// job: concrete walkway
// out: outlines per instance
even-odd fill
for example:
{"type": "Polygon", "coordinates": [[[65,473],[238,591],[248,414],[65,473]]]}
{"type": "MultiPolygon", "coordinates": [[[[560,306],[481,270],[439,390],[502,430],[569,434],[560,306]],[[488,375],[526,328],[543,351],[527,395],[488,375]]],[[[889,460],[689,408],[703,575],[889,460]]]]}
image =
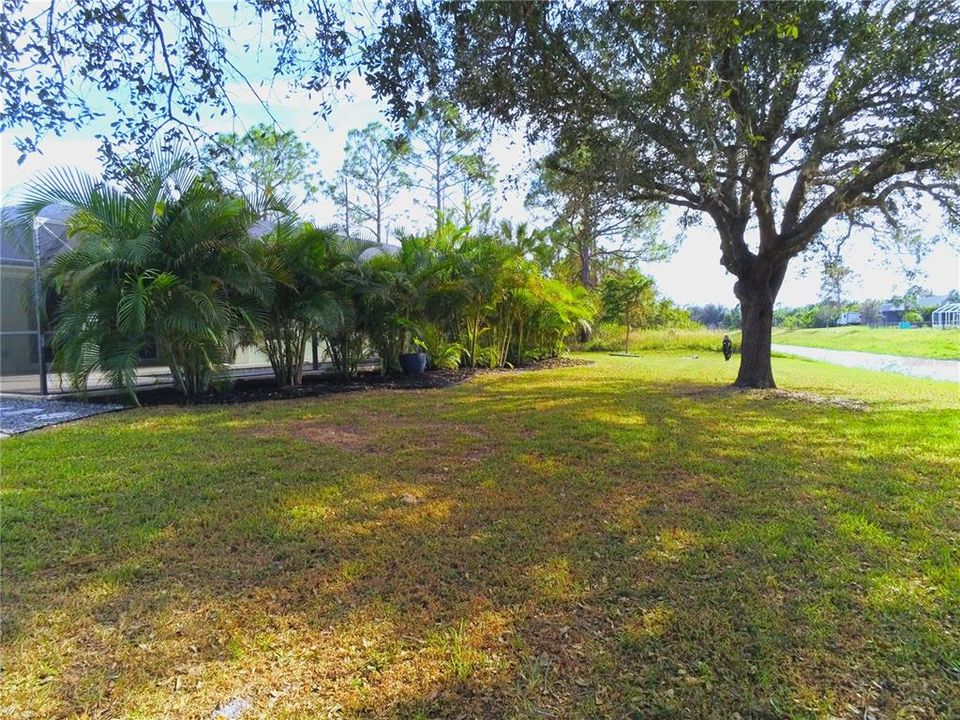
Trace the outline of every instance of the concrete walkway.
{"type": "Polygon", "coordinates": [[[837,365],[895,373],[917,377],[936,379],[960,383],[960,361],[928,358],[910,357],[854,351],[835,350],[773,343],[772,348],[774,352],[826,362],[837,365]]]}
{"type": "Polygon", "coordinates": [[[5,397],[0,397],[0,438],[88,417],[124,409],[127,406],[112,404],[100,404],[73,402],[56,400],[29,400],[5,397]]]}
{"type": "MultiPolygon", "coordinates": [[[[23,398],[40,397],[38,375],[17,375],[0,377],[0,395],[23,398]]],[[[172,385],[174,381],[168,367],[145,366],[137,368],[135,381],[138,390],[172,385]]],[[[271,377],[273,373],[269,365],[258,363],[249,364],[232,364],[227,366],[226,375],[232,379],[271,377]]],[[[51,374],[47,376],[48,396],[68,396],[76,393],[66,376],[51,374]]],[[[88,394],[102,394],[115,392],[111,387],[106,377],[101,373],[93,372],[88,380],[87,389],[88,394]]],[[[304,375],[323,374],[333,372],[333,364],[325,361],[318,364],[316,370],[311,362],[304,363],[304,375]]],[[[360,368],[366,370],[379,368],[379,359],[375,357],[360,362],[360,368]]]]}

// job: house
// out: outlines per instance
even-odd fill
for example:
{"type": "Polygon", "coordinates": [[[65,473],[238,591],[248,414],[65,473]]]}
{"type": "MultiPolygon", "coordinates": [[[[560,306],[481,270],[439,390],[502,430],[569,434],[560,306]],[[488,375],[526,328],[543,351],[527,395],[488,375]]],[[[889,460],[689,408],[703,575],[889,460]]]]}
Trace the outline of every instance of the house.
{"type": "MultiPolygon", "coordinates": [[[[884,324],[901,322],[904,314],[907,310],[903,303],[894,303],[888,302],[880,306],[880,313],[884,324]]],[[[919,308],[925,308],[938,307],[947,301],[949,296],[945,294],[943,295],[925,295],[916,297],[916,306],[919,308]]]]}
{"type": "Polygon", "coordinates": [[[40,264],[48,263],[60,250],[71,247],[66,236],[66,223],[72,211],[65,206],[50,205],[39,214],[33,227],[23,224],[15,215],[12,208],[0,208],[0,376],[39,374],[39,351],[44,339],[38,335],[34,277],[36,268],[35,248],[39,250],[40,264]]]}
{"type": "Polygon", "coordinates": [[[860,313],[855,311],[841,313],[836,323],[839,326],[858,325],[862,322],[860,313]]]}

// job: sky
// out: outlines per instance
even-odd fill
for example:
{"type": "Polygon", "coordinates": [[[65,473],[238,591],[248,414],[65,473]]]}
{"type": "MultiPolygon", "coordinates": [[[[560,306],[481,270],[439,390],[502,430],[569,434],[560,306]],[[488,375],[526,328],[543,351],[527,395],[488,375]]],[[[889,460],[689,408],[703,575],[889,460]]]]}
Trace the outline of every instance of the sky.
{"type": "MultiPolygon", "coordinates": [[[[332,179],[343,160],[347,132],[377,120],[390,124],[363,79],[355,79],[339,94],[328,118],[315,117],[316,99],[282,79],[257,86],[259,95],[268,100],[273,115],[284,129],[292,129],[319,151],[318,169],[325,179],[332,179]]],[[[960,243],[940,245],[917,266],[905,258],[893,258],[879,253],[868,236],[859,234],[849,241],[848,265],[856,272],[845,293],[852,299],[885,298],[905,292],[914,282],[940,295],[960,286],[960,243]],[[904,264],[919,272],[914,280],[909,280],[903,270],[904,264]]],[[[654,278],[661,293],[681,305],[714,303],[729,306],[737,304],[733,292],[734,279],[720,264],[719,239],[708,221],[686,230],[679,250],[667,261],[641,264],[641,269],[654,278]]],[[[14,199],[17,189],[37,174],[62,164],[95,174],[100,171],[94,127],[45,138],[41,145],[42,153],[29,156],[19,167],[11,133],[0,138],[0,183],[4,204],[14,199]]],[[[524,207],[525,188],[514,188],[507,178],[524,175],[532,162],[545,151],[544,147],[529,147],[518,132],[496,131],[488,149],[501,173],[495,197],[496,218],[519,222],[536,219],[524,207]]],[[[269,119],[256,96],[245,84],[236,81],[226,87],[238,114],[205,123],[210,132],[234,130],[240,133],[255,124],[269,119]]],[[[816,302],[820,294],[820,276],[813,264],[797,257],[792,262],[778,299],[779,306],[795,306],[816,302]]],[[[430,215],[414,192],[404,192],[390,209],[390,227],[411,230],[430,227],[430,215]]],[[[336,210],[330,200],[323,198],[302,207],[300,212],[320,226],[338,221],[336,210]]],[[[660,230],[669,241],[680,235],[679,211],[668,209],[660,230]]],[[[931,237],[942,232],[939,214],[931,208],[921,232],[931,237]]],[[[247,77],[256,78],[256,66],[268,64],[254,55],[245,57],[247,77]]]]}

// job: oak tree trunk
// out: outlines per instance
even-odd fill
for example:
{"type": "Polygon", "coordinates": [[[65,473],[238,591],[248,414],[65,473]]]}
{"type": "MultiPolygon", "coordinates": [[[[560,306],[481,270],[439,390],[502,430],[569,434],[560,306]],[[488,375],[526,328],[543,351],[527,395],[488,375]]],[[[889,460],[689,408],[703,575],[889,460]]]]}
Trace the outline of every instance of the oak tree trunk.
{"type": "Polygon", "coordinates": [[[773,307],[785,274],[786,262],[772,268],[758,262],[741,275],[735,285],[734,291],[740,302],[742,317],[741,359],[738,375],[734,385],[738,387],[763,389],[776,387],[772,370],[771,355],[773,307]]]}

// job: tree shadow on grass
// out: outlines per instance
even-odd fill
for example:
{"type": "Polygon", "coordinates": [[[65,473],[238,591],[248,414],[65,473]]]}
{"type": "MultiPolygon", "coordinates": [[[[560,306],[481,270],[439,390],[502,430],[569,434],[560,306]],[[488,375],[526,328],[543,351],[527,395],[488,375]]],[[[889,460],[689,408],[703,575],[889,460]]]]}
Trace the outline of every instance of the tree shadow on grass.
{"type": "Polygon", "coordinates": [[[719,394],[692,402],[669,383],[619,381],[586,373],[568,380],[496,378],[456,389],[405,395],[377,394],[239,408],[139,413],[131,426],[117,420],[62,432],[58,464],[31,468],[44,443],[23,443],[13,461],[13,511],[5,519],[8,696],[15,707],[46,715],[202,715],[237,696],[268,717],[459,717],[781,716],[910,709],[949,715],[955,686],[949,637],[957,593],[949,572],[958,523],[952,463],[936,455],[935,413],[911,413],[912,445],[897,443],[904,413],[874,410],[865,428],[858,410],[719,394]],[[339,427],[367,439],[345,444],[339,427]]]}

